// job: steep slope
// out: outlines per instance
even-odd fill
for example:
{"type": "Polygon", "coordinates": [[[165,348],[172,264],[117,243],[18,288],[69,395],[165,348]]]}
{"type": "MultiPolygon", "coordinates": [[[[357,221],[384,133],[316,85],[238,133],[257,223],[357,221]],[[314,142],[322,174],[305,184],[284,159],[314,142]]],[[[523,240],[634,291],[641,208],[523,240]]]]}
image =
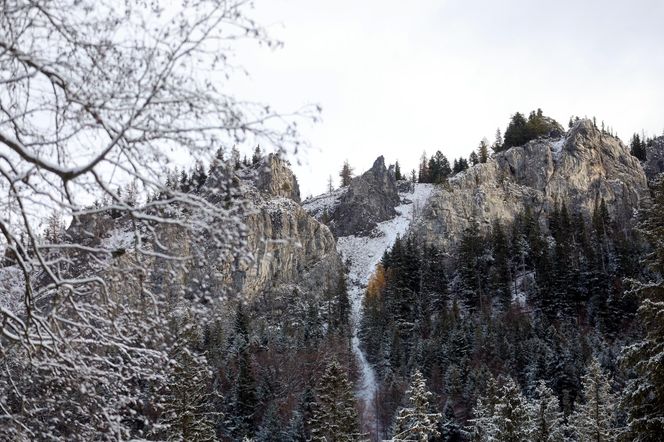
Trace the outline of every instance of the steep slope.
{"type": "Polygon", "coordinates": [[[652,179],[664,172],[664,136],[661,136],[654,139],[652,145],[648,147],[646,160],[644,164],[644,168],[648,179],[652,179]]]}
{"type": "Polygon", "coordinates": [[[336,237],[361,234],[369,234],[379,223],[392,218],[396,215],[395,208],[400,201],[393,170],[386,168],[383,156],[379,156],[371,168],[360,176],[353,178],[349,186],[328,194],[322,195],[304,202],[304,207],[319,220],[325,215],[328,219],[328,225],[336,237]]]}
{"type": "Polygon", "coordinates": [[[367,426],[364,430],[375,436],[378,432],[375,405],[374,401],[378,387],[373,367],[369,364],[361,347],[357,333],[362,313],[362,301],[369,280],[385,251],[390,248],[398,236],[404,236],[408,231],[413,221],[417,219],[433,190],[433,185],[425,184],[406,185],[403,192],[399,192],[392,171],[387,169],[382,156],[375,161],[372,168],[361,176],[354,178],[349,187],[305,201],[304,207],[314,215],[320,217],[323,213],[332,214],[330,223],[339,235],[337,242],[337,248],[348,267],[348,291],[352,306],[352,315],[351,322],[353,329],[352,348],[356,355],[361,371],[360,384],[357,393],[363,404],[363,421],[367,426]]]}
{"type": "MultiPolygon", "coordinates": [[[[202,293],[213,297],[221,294],[242,295],[250,301],[263,292],[278,294],[291,293],[296,288],[319,297],[338,287],[342,266],[335,240],[329,229],[309,215],[299,204],[299,189],[296,178],[285,161],[275,155],[268,155],[259,163],[236,171],[231,179],[235,187],[234,194],[241,196],[244,206],[238,214],[238,223],[232,234],[239,237],[233,240],[243,243],[249,254],[241,257],[225,255],[215,243],[203,244],[190,238],[187,231],[175,225],[162,226],[153,234],[172,252],[193,258],[184,265],[149,256],[143,265],[151,269],[149,276],[156,289],[167,292],[202,293]]],[[[130,220],[125,216],[114,220],[111,216],[87,215],[76,219],[67,232],[73,241],[91,247],[103,244],[106,249],[122,251],[101,261],[101,265],[90,266],[84,256],[79,261],[83,263],[79,271],[100,271],[121,273],[135,265],[131,251],[136,233],[130,220]]],[[[228,178],[213,172],[197,194],[222,207],[228,195],[217,190],[229,187],[216,181],[228,178]]],[[[136,288],[129,285],[132,278],[128,277],[123,280],[122,290],[130,291],[136,288]]]]}
{"type": "Polygon", "coordinates": [[[600,131],[588,120],[581,120],[564,136],[558,139],[538,139],[498,154],[486,163],[477,165],[449,180],[447,185],[437,187],[415,230],[428,242],[445,247],[450,246],[466,227],[473,217],[478,221],[481,229],[487,230],[493,220],[510,221],[520,212],[528,208],[535,214],[543,217],[554,209],[556,204],[566,204],[568,209],[590,215],[597,203],[604,199],[614,218],[620,222],[626,223],[631,220],[634,208],[638,207],[647,190],[646,177],[637,159],[629,154],[629,149],[618,139],[600,131]]]}

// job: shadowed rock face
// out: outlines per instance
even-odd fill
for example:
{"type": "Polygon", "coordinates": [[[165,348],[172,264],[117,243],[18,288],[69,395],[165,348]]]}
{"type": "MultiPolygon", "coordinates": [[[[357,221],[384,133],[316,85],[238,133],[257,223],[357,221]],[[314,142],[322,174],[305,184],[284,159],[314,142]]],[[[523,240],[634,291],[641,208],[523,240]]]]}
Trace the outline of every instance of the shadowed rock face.
{"type": "Polygon", "coordinates": [[[653,145],[648,148],[646,161],[644,165],[645,172],[649,180],[650,179],[654,179],[660,174],[664,172],[664,135],[653,139],[653,145]]]}
{"type": "Polygon", "coordinates": [[[561,139],[538,139],[498,154],[486,163],[477,165],[449,180],[448,184],[438,188],[423,211],[422,218],[416,227],[416,232],[428,241],[444,247],[451,245],[457,240],[472,218],[476,219],[483,230],[488,229],[493,220],[508,222],[527,207],[542,218],[554,208],[556,203],[565,203],[571,211],[580,211],[589,216],[597,203],[604,199],[614,218],[620,222],[629,222],[636,207],[647,193],[646,176],[638,160],[632,156],[619,139],[599,132],[589,120],[581,120],[561,139]]]}
{"type": "Polygon", "coordinates": [[[386,168],[383,156],[376,159],[371,169],[360,176],[353,179],[330,217],[329,227],[337,237],[342,236],[368,234],[376,227],[377,223],[393,218],[396,214],[395,208],[400,200],[393,171],[386,168]]]}

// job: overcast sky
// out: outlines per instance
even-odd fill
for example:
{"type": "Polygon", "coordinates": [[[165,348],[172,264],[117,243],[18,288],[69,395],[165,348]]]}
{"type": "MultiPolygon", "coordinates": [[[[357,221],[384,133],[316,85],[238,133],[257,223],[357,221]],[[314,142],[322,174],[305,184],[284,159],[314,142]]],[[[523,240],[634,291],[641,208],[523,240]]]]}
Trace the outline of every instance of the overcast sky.
{"type": "Polygon", "coordinates": [[[398,159],[404,171],[414,168],[422,152],[441,150],[450,158],[468,155],[484,136],[492,140],[497,126],[504,130],[512,113],[519,111],[525,113],[539,107],[566,127],[570,115],[593,116],[613,127],[626,142],[634,131],[645,130],[647,134],[661,134],[664,128],[664,0],[549,1],[315,0],[255,0],[255,16],[286,46],[273,52],[266,49],[242,51],[237,57],[252,76],[238,88],[239,94],[256,98],[287,111],[308,103],[318,103],[323,107],[322,122],[303,131],[313,147],[298,157],[302,164],[295,166],[303,196],[324,192],[329,174],[338,185],[338,171],[346,157],[358,173],[367,169],[378,155],[384,155],[389,164],[398,159]]]}

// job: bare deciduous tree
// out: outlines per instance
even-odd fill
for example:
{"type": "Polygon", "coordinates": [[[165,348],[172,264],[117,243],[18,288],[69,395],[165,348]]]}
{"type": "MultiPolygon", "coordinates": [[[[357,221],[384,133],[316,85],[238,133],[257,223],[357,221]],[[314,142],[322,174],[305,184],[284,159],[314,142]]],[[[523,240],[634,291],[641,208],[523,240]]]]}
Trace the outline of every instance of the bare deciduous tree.
{"type": "MultiPolygon", "coordinates": [[[[290,115],[279,114],[267,105],[241,100],[226,91],[227,81],[241,69],[234,64],[233,53],[237,40],[251,39],[270,47],[277,45],[247,14],[250,4],[243,0],[194,0],[181,2],[86,0],[7,0],[0,3],[0,244],[4,246],[3,271],[13,278],[0,297],[2,373],[0,383],[0,437],[15,439],[115,440],[148,437],[161,407],[148,396],[174,371],[168,354],[178,310],[201,304],[179,289],[166,290],[179,267],[197,253],[197,243],[214,248],[217,260],[241,259],[244,206],[222,164],[205,192],[184,192],[166,184],[168,163],[174,156],[195,161],[222,147],[246,142],[267,144],[283,150],[297,150],[300,144],[295,122],[298,117],[316,118],[316,109],[304,108],[290,115]],[[39,220],[55,213],[79,226],[62,239],[40,233],[39,220]],[[168,238],[185,237],[186,246],[173,247],[168,238]],[[117,190],[130,182],[129,196],[117,190]],[[138,201],[137,193],[151,197],[138,201]]],[[[199,281],[205,299],[213,294],[199,281]]]]}

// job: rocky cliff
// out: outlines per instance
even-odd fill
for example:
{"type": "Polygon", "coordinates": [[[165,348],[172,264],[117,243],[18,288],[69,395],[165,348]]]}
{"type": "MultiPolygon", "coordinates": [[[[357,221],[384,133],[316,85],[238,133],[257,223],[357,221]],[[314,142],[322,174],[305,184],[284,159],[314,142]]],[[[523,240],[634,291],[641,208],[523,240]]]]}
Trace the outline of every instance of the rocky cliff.
{"type": "Polygon", "coordinates": [[[644,164],[645,173],[649,179],[653,179],[664,172],[664,136],[661,136],[654,139],[652,145],[648,147],[647,152],[646,160],[644,164]]]}
{"type": "MultiPolygon", "coordinates": [[[[160,238],[144,246],[158,252],[194,257],[184,264],[149,254],[143,257],[141,266],[149,269],[148,277],[157,290],[172,294],[203,293],[214,297],[220,294],[243,295],[252,300],[262,293],[281,294],[298,290],[318,297],[337,288],[342,272],[342,265],[334,237],[327,227],[310,216],[299,204],[299,189],[296,178],[285,161],[274,155],[269,155],[257,164],[235,171],[230,179],[224,171],[213,172],[197,194],[222,207],[231,198],[240,197],[244,204],[236,214],[229,217],[234,224],[227,226],[229,233],[228,241],[243,245],[248,254],[244,256],[232,256],[225,252],[229,248],[213,239],[193,238],[190,232],[175,224],[159,226],[150,236],[160,238]],[[168,248],[160,251],[156,243],[168,248]],[[232,182],[231,189],[222,182],[232,182]]],[[[85,264],[77,271],[92,272],[102,271],[127,274],[125,278],[111,278],[119,284],[118,290],[127,293],[138,290],[137,278],[131,277],[131,272],[138,268],[132,249],[136,233],[129,218],[125,216],[115,219],[110,216],[90,215],[77,218],[68,231],[68,235],[77,243],[110,251],[96,264],[85,257],[79,257],[77,261],[85,264]]]]}
{"type": "Polygon", "coordinates": [[[326,195],[305,202],[304,207],[311,213],[319,219],[325,217],[332,232],[338,237],[352,235],[367,235],[381,222],[393,218],[396,214],[395,207],[400,204],[400,200],[393,170],[386,168],[383,156],[379,156],[375,161],[373,167],[360,176],[353,178],[348,187],[326,195]]]}
{"type": "Polygon", "coordinates": [[[248,229],[247,241],[253,258],[232,271],[233,282],[239,291],[251,296],[270,290],[279,292],[292,291],[296,286],[301,290],[320,295],[337,287],[342,270],[341,260],[336,250],[335,238],[327,227],[310,216],[296,201],[282,197],[270,197],[254,203],[255,210],[246,218],[245,223],[248,229]]]}
{"type": "Polygon", "coordinates": [[[527,207],[542,218],[553,209],[556,203],[565,203],[571,211],[580,211],[589,216],[597,203],[604,199],[615,219],[628,223],[634,211],[648,191],[646,177],[638,160],[629,154],[629,150],[619,139],[597,130],[589,120],[581,120],[566,134],[558,139],[542,138],[497,154],[486,163],[476,165],[450,179],[446,185],[439,186],[424,209],[421,219],[415,228],[416,232],[428,241],[444,247],[454,243],[473,217],[479,222],[481,228],[487,229],[494,220],[508,222],[527,207]]]}
{"type": "Polygon", "coordinates": [[[297,179],[291,170],[287,162],[282,159],[279,155],[274,154],[270,154],[261,161],[245,169],[241,169],[238,173],[239,177],[251,184],[262,193],[268,197],[286,197],[300,204],[300,191],[297,179]]]}

